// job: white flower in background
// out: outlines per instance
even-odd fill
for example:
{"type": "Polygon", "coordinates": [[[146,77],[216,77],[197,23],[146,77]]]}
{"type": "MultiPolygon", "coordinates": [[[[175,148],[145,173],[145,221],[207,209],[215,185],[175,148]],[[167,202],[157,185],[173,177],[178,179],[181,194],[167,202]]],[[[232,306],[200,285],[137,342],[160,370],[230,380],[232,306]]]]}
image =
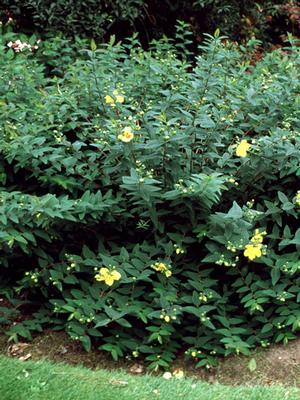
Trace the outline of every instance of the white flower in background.
{"type": "Polygon", "coordinates": [[[170,372],[166,372],[163,374],[163,378],[167,380],[171,379],[172,377],[172,373],[170,372]]]}
{"type": "Polygon", "coordinates": [[[16,53],[24,51],[26,49],[28,49],[30,51],[32,51],[38,49],[38,46],[36,45],[30,45],[29,43],[23,42],[22,43],[19,39],[14,42],[11,41],[7,43],[7,47],[12,48],[16,53]]]}

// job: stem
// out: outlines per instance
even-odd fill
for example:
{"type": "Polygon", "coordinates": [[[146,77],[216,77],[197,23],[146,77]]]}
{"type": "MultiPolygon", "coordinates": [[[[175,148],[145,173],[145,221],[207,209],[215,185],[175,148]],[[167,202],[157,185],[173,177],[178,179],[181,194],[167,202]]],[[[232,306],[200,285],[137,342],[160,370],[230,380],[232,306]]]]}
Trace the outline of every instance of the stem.
{"type": "MultiPolygon", "coordinates": [[[[202,103],[204,97],[207,91],[210,78],[211,70],[212,72],[213,63],[215,56],[217,46],[216,45],[216,38],[215,40],[215,44],[213,48],[212,57],[211,55],[211,60],[207,74],[207,76],[202,93],[200,97],[200,101],[198,102],[202,103]]],[[[191,147],[192,151],[191,153],[190,168],[190,175],[192,174],[193,170],[193,165],[195,149],[197,138],[197,132],[195,128],[195,124],[197,113],[196,111],[193,118],[192,126],[194,129],[193,142],[191,147]]]]}
{"type": "Polygon", "coordinates": [[[96,72],[95,65],[95,55],[93,51],[93,56],[91,57],[92,73],[94,79],[97,92],[98,95],[101,103],[103,112],[105,113],[106,111],[105,106],[103,102],[102,93],[100,89],[100,87],[96,72]]]}

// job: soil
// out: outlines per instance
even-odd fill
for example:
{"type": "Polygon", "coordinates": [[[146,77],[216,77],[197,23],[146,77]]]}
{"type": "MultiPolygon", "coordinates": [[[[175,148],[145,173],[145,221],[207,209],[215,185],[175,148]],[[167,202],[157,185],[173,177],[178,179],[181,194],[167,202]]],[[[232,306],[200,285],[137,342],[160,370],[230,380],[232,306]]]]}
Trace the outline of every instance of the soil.
{"type": "MultiPolygon", "coordinates": [[[[187,376],[192,377],[212,383],[218,383],[228,385],[273,385],[296,386],[300,387],[300,338],[292,341],[287,346],[281,345],[271,346],[270,348],[261,350],[261,349],[255,351],[250,358],[243,356],[234,356],[224,359],[220,359],[219,366],[211,369],[196,369],[191,362],[187,362],[182,359],[178,359],[170,369],[182,368],[187,376]],[[252,373],[249,368],[249,362],[253,357],[256,362],[256,368],[252,373]]],[[[79,343],[71,341],[69,337],[63,332],[47,331],[35,337],[32,342],[26,343],[13,344],[7,342],[7,336],[0,334],[0,354],[4,354],[12,357],[16,357],[26,362],[27,359],[34,360],[46,359],[52,361],[84,366],[93,369],[123,369],[130,373],[142,373],[146,371],[145,366],[138,360],[129,360],[114,362],[104,353],[96,350],[88,353],[84,351],[79,343]]]]}

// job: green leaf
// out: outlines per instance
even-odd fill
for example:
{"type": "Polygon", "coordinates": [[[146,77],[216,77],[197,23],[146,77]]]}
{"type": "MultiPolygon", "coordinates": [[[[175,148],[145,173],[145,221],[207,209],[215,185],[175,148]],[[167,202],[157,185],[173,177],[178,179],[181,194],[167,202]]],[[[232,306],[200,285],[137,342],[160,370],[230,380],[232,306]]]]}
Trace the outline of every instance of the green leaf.
{"type": "Polygon", "coordinates": [[[90,46],[92,51],[96,51],[97,47],[97,46],[94,39],[91,39],[91,41],[90,46]]]}
{"type": "Polygon", "coordinates": [[[271,269],[271,273],[272,283],[273,286],[279,281],[280,277],[280,269],[275,267],[271,269]]]}
{"type": "Polygon", "coordinates": [[[220,30],[221,29],[217,28],[214,33],[214,37],[217,38],[220,36],[220,30]]]}
{"type": "Polygon", "coordinates": [[[104,318],[100,320],[97,319],[98,323],[97,321],[94,327],[96,328],[108,325],[112,320],[107,318],[104,318]]]}
{"type": "Polygon", "coordinates": [[[268,323],[264,325],[261,331],[261,333],[266,333],[270,332],[273,328],[273,324],[272,323],[268,323]]]}
{"type": "Polygon", "coordinates": [[[228,211],[227,216],[228,218],[239,219],[243,217],[243,211],[239,205],[234,201],[232,206],[230,210],[228,211]]]}
{"type": "Polygon", "coordinates": [[[91,340],[89,336],[82,336],[84,337],[80,337],[82,338],[80,339],[83,346],[85,350],[89,352],[91,349],[91,340]]]}

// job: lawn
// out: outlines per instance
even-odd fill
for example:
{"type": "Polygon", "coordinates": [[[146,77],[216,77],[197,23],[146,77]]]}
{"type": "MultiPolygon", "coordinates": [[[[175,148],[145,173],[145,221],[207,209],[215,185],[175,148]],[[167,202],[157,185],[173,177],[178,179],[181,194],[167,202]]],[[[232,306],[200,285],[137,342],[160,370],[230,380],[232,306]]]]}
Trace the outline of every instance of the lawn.
{"type": "Polygon", "coordinates": [[[1,400],[103,400],[141,400],[156,399],[167,400],[171,399],[200,400],[294,400],[300,399],[300,390],[295,388],[286,388],[278,386],[265,387],[261,386],[253,387],[240,386],[236,387],[217,385],[211,385],[190,379],[170,380],[148,375],[135,377],[118,371],[108,371],[104,370],[92,371],[88,369],[60,364],[55,365],[45,361],[33,362],[25,362],[1,356],[0,361],[0,388],[1,400]]]}

